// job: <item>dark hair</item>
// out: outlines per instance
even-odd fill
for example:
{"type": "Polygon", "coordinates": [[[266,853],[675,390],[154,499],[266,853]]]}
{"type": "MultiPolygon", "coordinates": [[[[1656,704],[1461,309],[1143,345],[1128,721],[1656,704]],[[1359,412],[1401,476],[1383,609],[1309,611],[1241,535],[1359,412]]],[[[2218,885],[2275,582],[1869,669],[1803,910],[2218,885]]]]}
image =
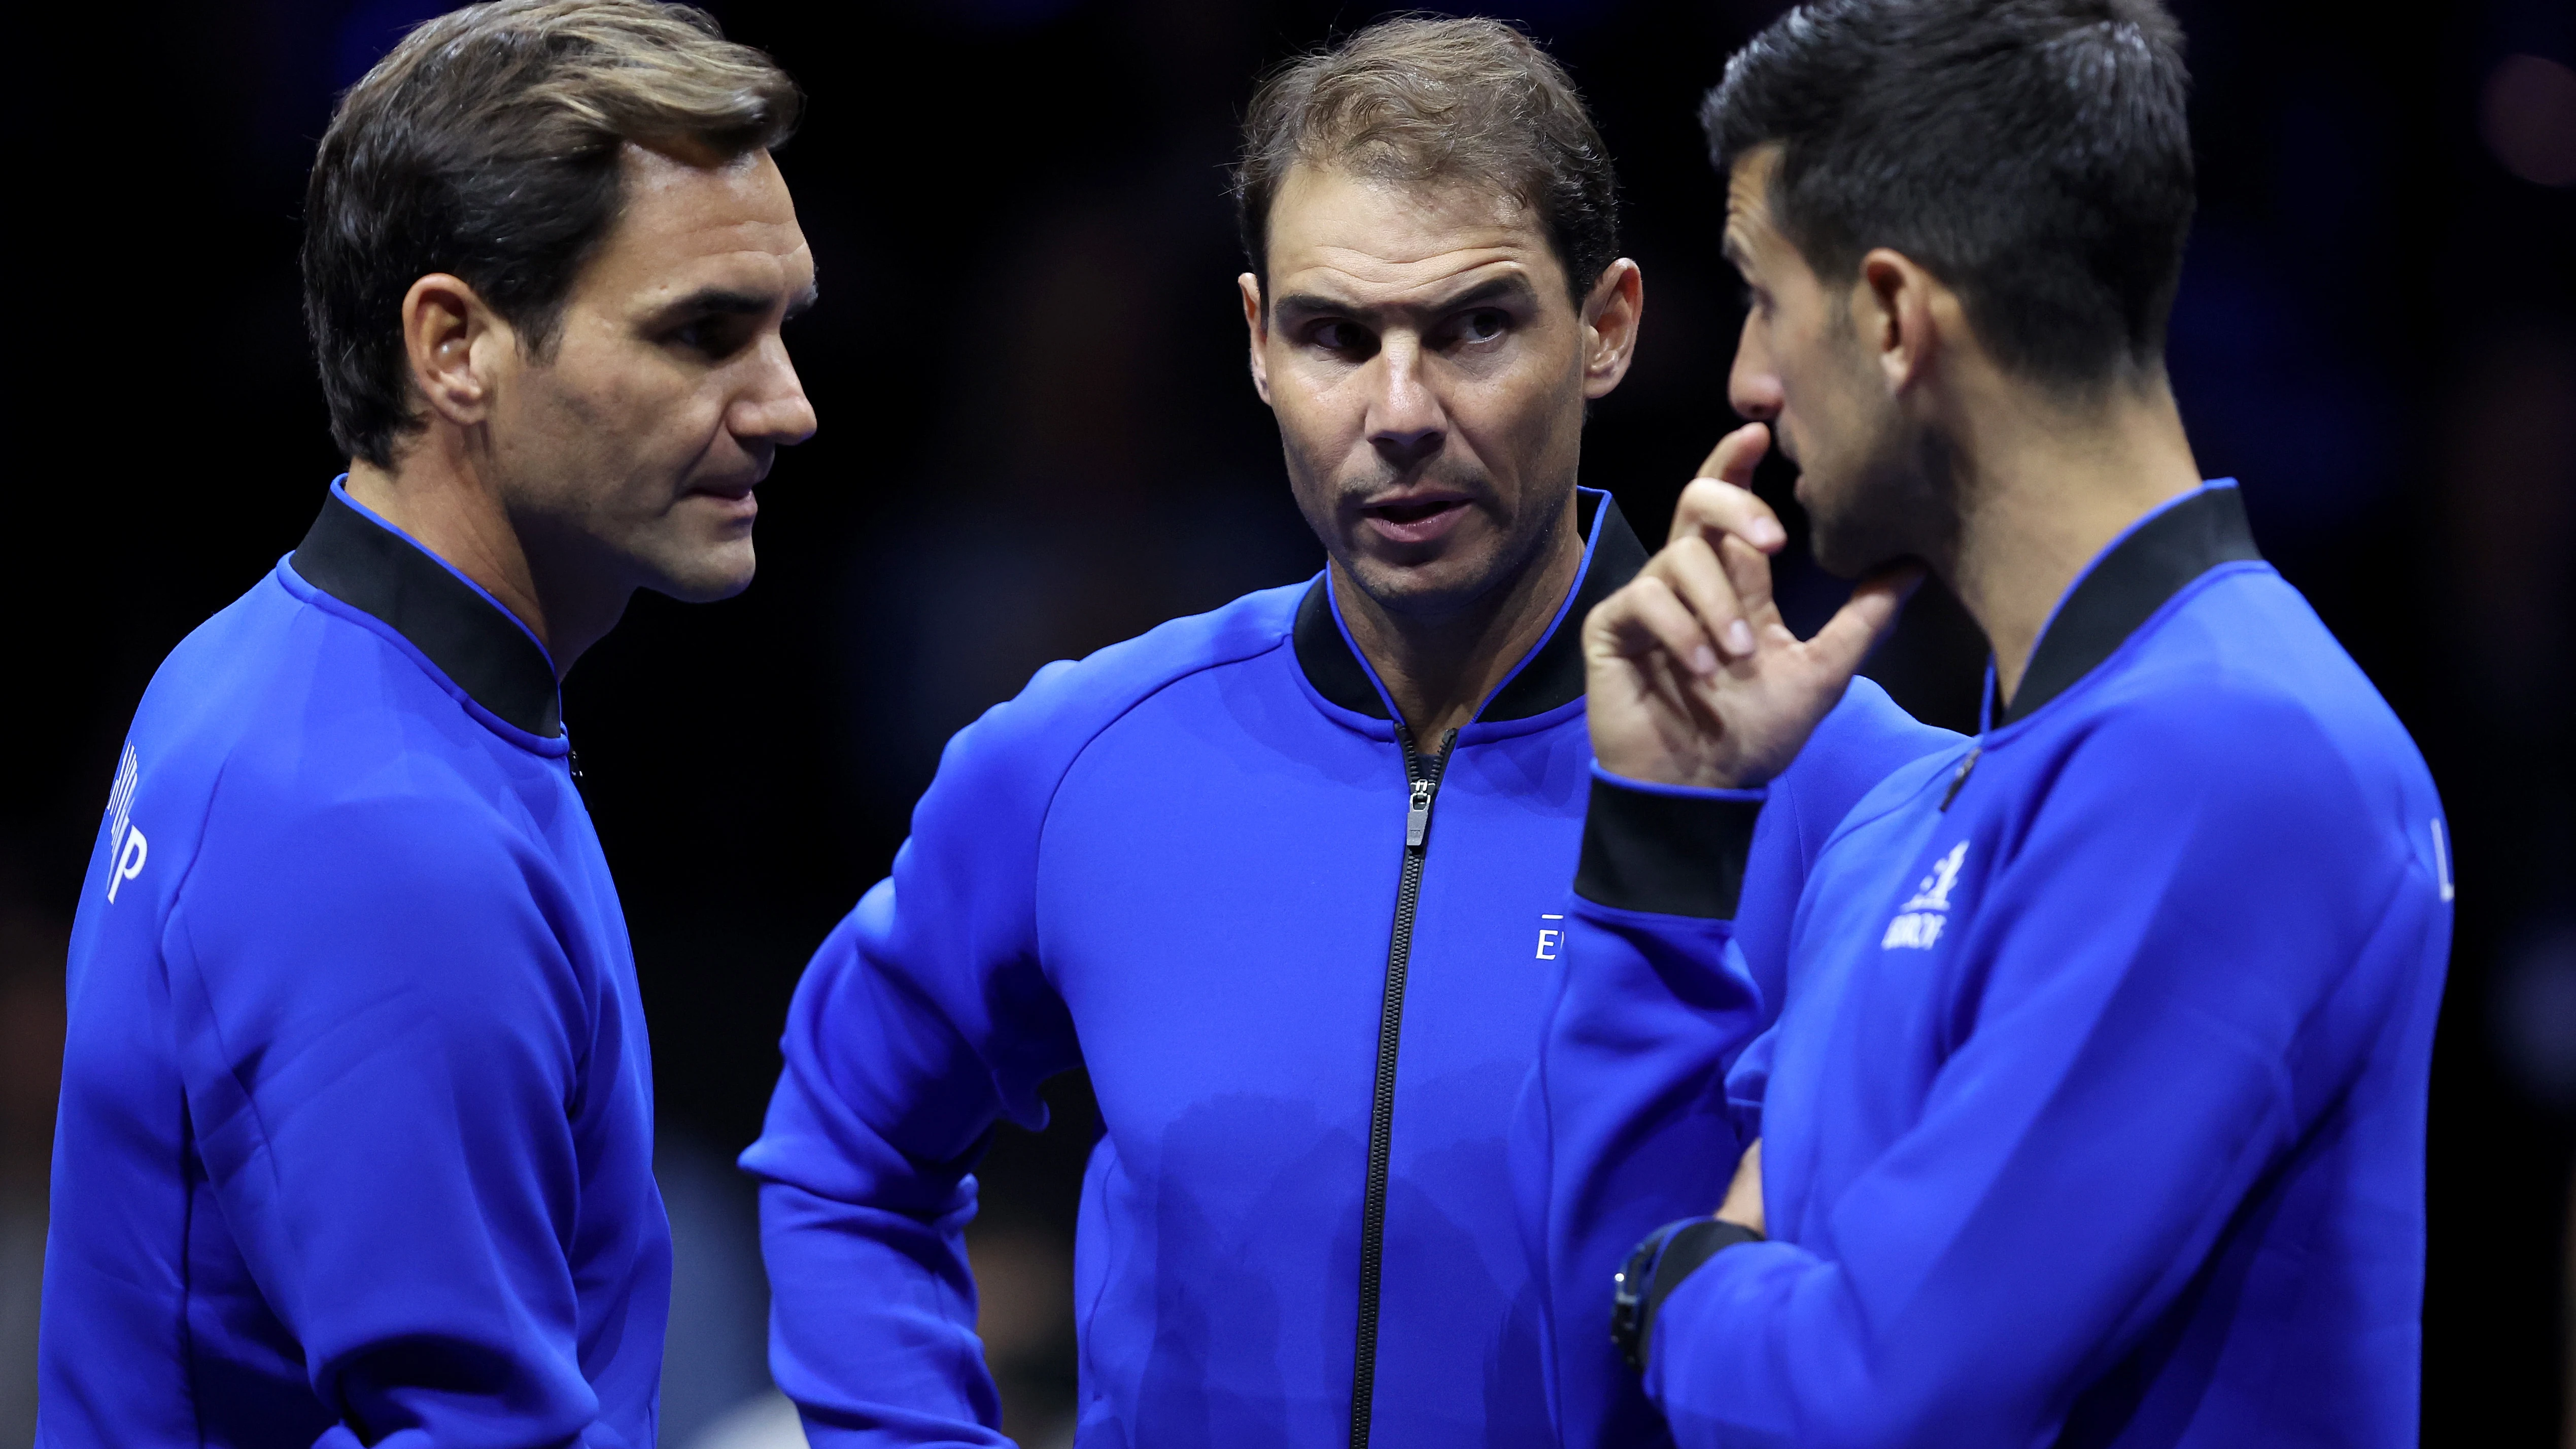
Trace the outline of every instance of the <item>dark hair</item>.
{"type": "Polygon", "coordinates": [[[1766,143],[1782,146],[1769,202],[1780,229],[1821,277],[1848,278],[1871,247],[1888,246],[1915,260],[1959,293],[1981,341],[2005,368],[2050,385],[2087,388],[2159,363],[2195,197],[2181,31],[2157,0],[1822,0],[1790,10],[1735,55],[1701,112],[1719,171],[1766,143]]]}
{"type": "Polygon", "coordinates": [[[1243,151],[1231,177],[1243,246],[1254,272],[1266,279],[1266,227],[1277,189],[1295,163],[1329,166],[1371,179],[1407,183],[1457,181],[1492,186],[1535,212],[1564,268],[1578,308],[1618,253],[1616,180],[1609,156],[1578,93],[1560,65],[1528,37],[1498,20],[1406,17],[1372,23],[1332,47],[1288,61],[1260,82],[1245,118],[1243,151]]]}
{"type": "Polygon", "coordinates": [[[336,442],[351,455],[388,467],[398,435],[419,429],[400,317],[403,297],[420,276],[443,271],[462,278],[544,356],[580,267],[609,231],[621,205],[621,153],[626,142],[707,152],[725,160],[780,143],[792,130],[802,101],[792,81],[759,51],[723,40],[715,21],[697,9],[647,0],[496,0],[441,15],[418,26],[343,97],[320,147],[309,185],[302,263],[306,312],[336,442]]]}

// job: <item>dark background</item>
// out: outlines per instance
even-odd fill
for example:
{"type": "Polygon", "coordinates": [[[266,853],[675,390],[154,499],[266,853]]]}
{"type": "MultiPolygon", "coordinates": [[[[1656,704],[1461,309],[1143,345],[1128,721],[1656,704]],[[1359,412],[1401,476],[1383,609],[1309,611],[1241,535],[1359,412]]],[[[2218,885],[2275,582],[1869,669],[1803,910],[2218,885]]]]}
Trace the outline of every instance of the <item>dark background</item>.
{"type": "MultiPolygon", "coordinates": [[[[1286,499],[1273,426],[1246,383],[1224,162],[1254,73],[1376,13],[1356,4],[1040,0],[854,5],[739,0],[714,6],[733,35],[771,50],[813,96],[807,126],[780,156],[819,262],[825,303],[789,335],[823,425],[763,489],[761,578],[740,600],[694,609],[646,596],[566,686],[591,804],[624,892],[655,1030],[665,1179],[681,1244],[666,1425],[672,1445],[771,1442],[716,1416],[764,1387],[748,1193],[725,1163],[757,1131],[783,1008],[807,952],[888,862],[946,735],[1018,687],[1035,666],[1315,569],[1321,557],[1286,499]]],[[[2203,202],[2174,326],[2171,368],[2205,470],[2243,476],[2259,539],[2387,694],[2429,757],[2455,823],[2459,929],[2433,1084],[2424,1420],[2428,1443],[2538,1444],[2559,1438],[2576,1053],[2576,852],[2569,770],[2576,472],[2576,13],[2562,0],[2472,0],[2375,21],[2348,4],[2181,4],[2191,41],[2203,202]]],[[[68,923],[126,719],[161,655],[293,546],[337,470],[300,326],[294,261],[303,175],[332,98],[435,2],[242,0],[221,6],[31,7],[14,27],[13,367],[6,500],[8,749],[0,803],[0,1449],[26,1443],[34,1294],[68,923]]],[[[1776,3],[1506,4],[1572,66],[1619,161],[1649,304],[1635,372],[1592,420],[1583,472],[1659,538],[1676,489],[1720,431],[1739,302],[1716,246],[1723,208],[1691,115],[1728,54],[1776,3]]],[[[998,1142],[975,1244],[1014,1433],[1056,1443],[1071,1385],[1067,1242],[1090,1109],[1078,1077],[1061,1084],[1058,1126],[998,1142]]],[[[1872,669],[1927,718],[1970,728],[1983,643],[1952,604],[1927,595],[1872,669]]],[[[1792,561],[1782,587],[1809,620],[1833,604],[1832,582],[1792,561]]]]}

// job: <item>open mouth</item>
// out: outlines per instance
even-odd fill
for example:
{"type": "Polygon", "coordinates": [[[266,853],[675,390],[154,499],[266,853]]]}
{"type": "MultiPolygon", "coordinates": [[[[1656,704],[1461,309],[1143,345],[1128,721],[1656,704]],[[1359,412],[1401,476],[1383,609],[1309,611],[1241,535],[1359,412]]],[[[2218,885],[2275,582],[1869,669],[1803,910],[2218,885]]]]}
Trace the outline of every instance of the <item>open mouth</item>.
{"type": "Polygon", "coordinates": [[[1386,541],[1404,545],[1426,545],[1447,534],[1468,511],[1468,499],[1453,495],[1432,495],[1393,499],[1365,506],[1361,511],[1367,526],[1386,541]]]}

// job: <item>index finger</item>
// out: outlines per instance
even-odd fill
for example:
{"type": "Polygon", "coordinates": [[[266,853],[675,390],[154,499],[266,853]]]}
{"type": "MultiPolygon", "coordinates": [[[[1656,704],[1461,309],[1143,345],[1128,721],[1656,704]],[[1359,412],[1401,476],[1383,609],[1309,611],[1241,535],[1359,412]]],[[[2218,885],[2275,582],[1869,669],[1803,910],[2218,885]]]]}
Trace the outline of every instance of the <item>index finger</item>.
{"type": "Polygon", "coordinates": [[[1694,478],[1712,478],[1743,488],[1750,488],[1755,467],[1768,451],[1771,439],[1768,427],[1760,422],[1750,422],[1724,435],[1700,465],[1694,478]]]}
{"type": "Polygon", "coordinates": [[[1676,540],[1693,532],[1704,537],[1715,547],[1721,537],[1735,537],[1768,554],[1785,545],[1787,534],[1772,509],[1750,490],[1705,476],[1688,484],[1677,502],[1670,536],[1676,540]]]}

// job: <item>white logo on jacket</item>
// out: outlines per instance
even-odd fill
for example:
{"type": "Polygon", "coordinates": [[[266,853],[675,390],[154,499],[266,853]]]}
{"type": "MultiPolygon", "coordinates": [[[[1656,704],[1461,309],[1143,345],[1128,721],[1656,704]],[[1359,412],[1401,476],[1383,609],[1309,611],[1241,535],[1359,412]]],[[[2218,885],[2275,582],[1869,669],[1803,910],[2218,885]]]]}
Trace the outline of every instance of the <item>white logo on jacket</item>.
{"type": "Polygon", "coordinates": [[[1935,863],[1932,872],[1919,883],[1913,896],[1899,908],[1899,912],[1890,922],[1882,939],[1882,949],[1904,948],[1927,949],[1936,944],[1946,921],[1950,894],[1956,884],[1968,846],[1963,839],[1935,863]]]}
{"type": "Polygon", "coordinates": [[[139,757],[130,742],[123,752],[109,802],[111,871],[106,894],[109,902],[113,903],[122,884],[140,874],[148,857],[148,843],[142,831],[131,826],[130,814],[134,792],[139,782],[139,757]]]}

